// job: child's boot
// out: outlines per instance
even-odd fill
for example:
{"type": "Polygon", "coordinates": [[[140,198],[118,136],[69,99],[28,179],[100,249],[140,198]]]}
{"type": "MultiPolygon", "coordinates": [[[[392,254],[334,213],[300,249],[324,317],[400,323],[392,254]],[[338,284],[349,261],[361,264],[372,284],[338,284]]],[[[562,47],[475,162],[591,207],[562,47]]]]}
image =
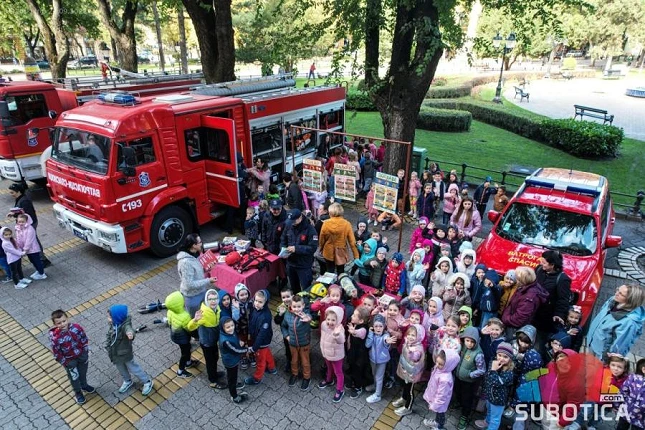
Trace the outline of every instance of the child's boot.
{"type": "Polygon", "coordinates": [[[466,430],[468,425],[468,418],[465,416],[461,416],[459,421],[457,429],[460,430],[466,430]]]}

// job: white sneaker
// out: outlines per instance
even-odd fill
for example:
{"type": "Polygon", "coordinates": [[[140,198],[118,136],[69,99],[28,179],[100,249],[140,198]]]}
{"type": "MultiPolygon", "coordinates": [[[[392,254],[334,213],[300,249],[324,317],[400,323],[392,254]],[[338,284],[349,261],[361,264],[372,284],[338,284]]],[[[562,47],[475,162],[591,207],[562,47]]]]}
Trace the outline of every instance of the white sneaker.
{"type": "Polygon", "coordinates": [[[119,389],[119,393],[123,393],[122,394],[128,391],[133,385],[133,381],[131,380],[129,381],[124,381],[119,389]]]}
{"type": "Polygon", "coordinates": [[[407,408],[404,406],[402,406],[394,411],[396,415],[402,417],[408,415],[412,413],[412,408],[407,408]]]}
{"type": "Polygon", "coordinates": [[[37,277],[35,276],[39,275],[38,271],[36,271],[30,275],[30,278],[35,279],[37,279],[37,277]]]}
{"type": "Polygon", "coordinates": [[[373,225],[376,226],[378,225],[378,221],[376,220],[374,220],[373,225]]]}
{"type": "Polygon", "coordinates": [[[27,278],[24,278],[19,281],[23,283],[29,284],[33,281],[32,280],[27,278]]]}
{"type": "Polygon", "coordinates": [[[397,408],[401,407],[405,404],[405,400],[401,397],[392,402],[392,406],[395,408],[397,408]]]}
{"type": "Polygon", "coordinates": [[[143,385],[142,391],[142,395],[147,396],[152,391],[153,387],[153,380],[151,379],[143,385]]]}
{"type": "Polygon", "coordinates": [[[433,429],[436,429],[438,426],[437,422],[433,419],[429,419],[427,418],[423,420],[423,424],[424,426],[429,427],[433,429]]]}
{"type": "Polygon", "coordinates": [[[42,275],[38,273],[34,273],[36,274],[31,275],[31,278],[35,280],[42,280],[47,279],[47,275],[44,273],[42,275]]]}
{"type": "Polygon", "coordinates": [[[367,397],[366,401],[368,402],[366,403],[376,403],[380,401],[381,399],[382,398],[375,393],[367,397]]]}
{"type": "Polygon", "coordinates": [[[28,284],[21,281],[16,286],[15,284],[15,289],[23,289],[28,287],[28,284]]]}

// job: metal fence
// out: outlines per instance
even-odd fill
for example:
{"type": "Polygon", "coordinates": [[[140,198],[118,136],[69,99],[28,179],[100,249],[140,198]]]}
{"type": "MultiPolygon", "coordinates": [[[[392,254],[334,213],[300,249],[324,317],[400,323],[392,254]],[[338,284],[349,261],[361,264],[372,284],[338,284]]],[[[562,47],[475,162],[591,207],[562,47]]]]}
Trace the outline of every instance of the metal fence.
{"type": "MultiPolygon", "coordinates": [[[[428,170],[430,163],[434,162],[438,164],[442,171],[447,172],[455,169],[461,183],[474,184],[481,184],[487,176],[491,176],[494,182],[507,187],[507,192],[514,193],[522,184],[525,178],[533,172],[535,168],[520,166],[511,166],[508,171],[502,171],[469,165],[465,163],[457,163],[449,161],[425,158],[425,169],[428,170]],[[444,167],[449,165],[449,169],[444,167]]],[[[641,211],[641,205],[645,196],[645,191],[641,190],[631,194],[613,190],[611,192],[614,205],[618,211],[626,215],[641,217],[641,219],[645,218],[645,214],[641,211]]]]}

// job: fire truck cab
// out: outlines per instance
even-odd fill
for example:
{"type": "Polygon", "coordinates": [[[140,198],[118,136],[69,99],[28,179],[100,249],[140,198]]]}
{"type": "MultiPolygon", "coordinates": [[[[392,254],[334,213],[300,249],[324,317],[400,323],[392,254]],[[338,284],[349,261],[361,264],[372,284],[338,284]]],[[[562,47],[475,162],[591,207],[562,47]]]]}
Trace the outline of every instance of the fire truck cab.
{"type": "Polygon", "coordinates": [[[294,123],[337,130],[343,126],[345,89],[340,87],[322,87],[299,90],[283,87],[296,82],[277,82],[232,83],[201,87],[195,91],[139,98],[127,93],[108,93],[91,102],[61,114],[53,133],[52,156],[47,162],[48,188],[55,203],[54,212],[60,225],[79,237],[110,252],[119,253],[133,252],[149,248],[158,256],[171,256],[194,228],[220,216],[224,207],[239,207],[244,189],[240,176],[238,160],[250,167],[254,157],[262,157],[276,173],[292,168],[294,161],[314,157],[318,143],[325,135],[310,136],[307,145],[302,140],[298,154],[290,153],[289,125],[294,123]]]}

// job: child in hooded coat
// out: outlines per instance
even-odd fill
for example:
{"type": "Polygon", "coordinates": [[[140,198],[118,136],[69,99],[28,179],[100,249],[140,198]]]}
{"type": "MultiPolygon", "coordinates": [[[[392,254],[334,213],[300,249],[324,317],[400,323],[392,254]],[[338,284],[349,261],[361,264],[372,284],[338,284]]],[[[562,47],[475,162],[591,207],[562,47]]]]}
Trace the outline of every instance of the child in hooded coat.
{"type": "Polygon", "coordinates": [[[418,219],[418,226],[413,232],[410,241],[409,252],[412,253],[415,249],[422,248],[423,244],[423,233],[427,226],[429,222],[428,217],[423,216],[418,219]]]}
{"type": "Polygon", "coordinates": [[[185,378],[194,376],[185,369],[190,367],[194,364],[191,358],[190,333],[188,330],[188,325],[191,319],[190,315],[185,309],[184,298],[180,291],[175,291],[167,296],[164,302],[167,310],[167,324],[169,325],[171,334],[171,341],[179,346],[181,354],[178,366],[177,376],[185,378]]]}
{"type": "Polygon", "coordinates": [[[218,345],[220,328],[219,326],[221,311],[219,305],[219,292],[215,289],[210,289],[206,291],[203,302],[193,318],[188,322],[187,329],[192,332],[197,329],[199,336],[199,341],[204,355],[209,383],[211,388],[220,389],[225,389],[226,385],[217,381],[224,376],[224,372],[217,372],[217,363],[219,359],[219,352],[218,345]]]}
{"type": "Polygon", "coordinates": [[[465,430],[469,422],[474,404],[475,395],[487,368],[484,354],[479,344],[480,337],[477,328],[470,326],[460,336],[463,344],[461,352],[461,359],[455,373],[456,378],[455,383],[456,392],[461,406],[461,415],[457,430],[465,430]]]}
{"type": "Polygon", "coordinates": [[[345,332],[341,322],[344,318],[344,310],[338,306],[331,306],[326,309],[325,315],[320,317],[325,320],[321,322],[320,348],[326,365],[326,378],[318,384],[318,388],[323,389],[329,386],[333,385],[333,378],[336,377],[336,393],[333,399],[334,402],[340,402],[344,395],[344,376],[342,367],[345,354],[345,332]]]}
{"type": "Polygon", "coordinates": [[[429,351],[433,351],[436,344],[436,330],[445,325],[442,311],[443,305],[443,301],[437,297],[431,297],[427,303],[427,308],[425,316],[423,320],[423,325],[426,330],[428,349],[429,351]]]}
{"type": "Polygon", "coordinates": [[[220,321],[226,318],[233,318],[233,312],[231,295],[224,289],[220,289],[218,292],[219,299],[220,321]]]}
{"type": "Polygon", "coordinates": [[[423,264],[423,260],[425,256],[425,251],[421,248],[414,251],[406,265],[406,272],[407,270],[406,279],[407,283],[406,290],[406,295],[409,295],[415,285],[421,285],[425,277],[426,273],[426,269],[423,264]]]}
{"type": "Polygon", "coordinates": [[[448,281],[453,272],[453,267],[451,259],[447,257],[441,257],[438,261],[432,274],[430,280],[432,283],[432,297],[441,297],[446,289],[449,285],[448,281]]]}
{"type": "MultiPolygon", "coordinates": [[[[241,341],[249,344],[249,325],[251,308],[253,307],[253,300],[249,289],[243,283],[239,283],[234,286],[235,300],[231,299],[232,305],[232,314],[233,318],[236,322],[236,331],[241,341]]],[[[244,370],[255,363],[255,358],[253,354],[249,354],[249,357],[243,357],[239,367],[244,370]]]]}
{"type": "Polygon", "coordinates": [[[422,343],[425,337],[425,330],[422,325],[416,324],[410,326],[407,331],[397,370],[397,375],[404,381],[402,396],[393,402],[393,406],[397,408],[394,413],[400,416],[404,416],[412,413],[412,406],[415,398],[414,391],[414,384],[420,380],[425,366],[425,353],[422,343]]]}
{"type": "Polygon", "coordinates": [[[406,276],[407,274],[406,267],[403,263],[403,254],[396,252],[387,266],[384,273],[383,280],[383,287],[385,292],[402,297],[406,291],[407,283],[406,276]]]}
{"type": "Polygon", "coordinates": [[[227,378],[227,383],[231,399],[235,403],[241,403],[249,395],[244,391],[237,392],[237,383],[239,367],[242,356],[246,354],[248,349],[244,343],[240,340],[235,331],[235,323],[233,319],[228,317],[222,317],[220,323],[219,346],[222,356],[222,362],[226,370],[227,378]]]}
{"type": "Polygon", "coordinates": [[[381,400],[382,391],[386,367],[390,359],[390,343],[388,343],[389,335],[386,329],[386,323],[385,319],[382,315],[378,314],[373,318],[372,327],[367,334],[365,345],[369,350],[369,358],[372,371],[372,375],[374,380],[374,393],[366,399],[368,403],[375,403],[381,400]]]}
{"type": "MultiPolygon", "coordinates": [[[[456,271],[465,274],[469,279],[474,275],[476,268],[476,251],[472,249],[466,249],[461,252],[459,257],[456,261],[456,271]]],[[[470,244],[470,242],[463,242],[466,243],[470,244]]]]}
{"type": "Polygon", "coordinates": [[[427,418],[423,421],[424,425],[437,429],[445,429],[446,418],[445,414],[448,409],[452,395],[454,384],[454,378],[452,373],[459,363],[459,354],[452,350],[441,350],[435,361],[435,365],[426,389],[423,396],[427,403],[430,411],[435,412],[435,416],[434,420],[427,418]]]}
{"type": "Polygon", "coordinates": [[[481,319],[480,328],[484,327],[489,319],[497,316],[501,294],[501,288],[499,285],[499,277],[496,271],[492,269],[486,271],[484,282],[484,285],[478,307],[481,312],[481,319]]]}
{"type": "Polygon", "coordinates": [[[409,317],[410,311],[414,310],[418,310],[422,312],[422,314],[425,313],[426,308],[425,297],[425,289],[422,285],[418,284],[413,286],[409,296],[405,298],[401,301],[401,307],[403,308],[405,318],[409,317]]]}
{"type": "Polygon", "coordinates": [[[130,316],[126,305],[116,304],[110,307],[108,311],[108,321],[110,322],[105,347],[108,352],[109,359],[115,366],[123,378],[123,382],[119,390],[120,393],[124,393],[132,387],[133,383],[131,373],[135,375],[143,384],[142,393],[145,396],[151,393],[153,386],[153,381],[134,359],[133,348],[133,341],[135,336],[135,332],[132,328],[130,316]]]}
{"type": "Polygon", "coordinates": [[[481,318],[481,312],[479,306],[484,287],[485,276],[487,269],[485,265],[480,263],[476,265],[475,272],[472,276],[470,280],[470,291],[469,291],[471,298],[474,317],[474,325],[479,326],[479,322],[481,318]]]}
{"type": "Polygon", "coordinates": [[[33,226],[33,221],[30,215],[25,213],[26,214],[19,214],[16,218],[15,237],[18,248],[24,251],[32,264],[36,270],[30,277],[36,280],[46,279],[47,277],[44,271],[44,266],[41,257],[41,248],[37,240],[36,231],[33,226]]]}
{"type": "Polygon", "coordinates": [[[630,425],[634,428],[645,428],[645,410],[642,405],[645,404],[645,359],[640,359],[636,365],[635,373],[629,375],[623,384],[620,390],[624,398],[627,413],[627,417],[621,416],[616,430],[628,430],[630,425]]]}
{"type": "Polygon", "coordinates": [[[354,260],[354,267],[358,267],[359,275],[359,279],[361,283],[369,285],[371,284],[370,270],[367,266],[367,262],[375,258],[377,250],[377,240],[370,238],[365,240],[362,247],[361,254],[360,258],[354,260]]]}
{"type": "Polygon", "coordinates": [[[349,364],[348,375],[350,380],[349,384],[352,388],[350,398],[356,398],[360,396],[365,388],[373,383],[373,380],[369,363],[369,350],[366,343],[369,326],[369,322],[370,314],[367,308],[359,306],[354,311],[348,324],[348,332],[346,360],[349,364]]]}

